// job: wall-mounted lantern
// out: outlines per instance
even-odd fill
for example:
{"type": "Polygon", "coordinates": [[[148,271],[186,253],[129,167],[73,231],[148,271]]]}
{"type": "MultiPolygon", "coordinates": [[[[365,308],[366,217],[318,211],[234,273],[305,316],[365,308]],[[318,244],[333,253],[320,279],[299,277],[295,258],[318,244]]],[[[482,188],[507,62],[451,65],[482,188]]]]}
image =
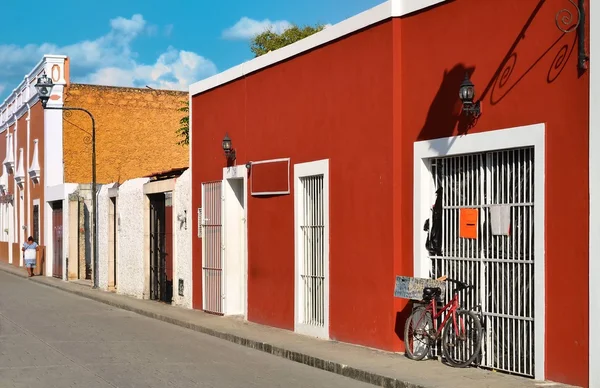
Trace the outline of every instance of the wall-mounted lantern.
{"type": "Polygon", "coordinates": [[[225,136],[222,141],[222,147],[226,157],[229,160],[235,160],[236,158],[236,153],[232,146],[232,142],[227,133],[226,132],[225,136]]]}
{"type": "Polygon", "coordinates": [[[461,85],[459,91],[459,96],[462,102],[463,106],[463,112],[476,118],[478,118],[481,114],[481,106],[480,101],[474,102],[475,94],[474,85],[469,78],[468,73],[467,73],[464,80],[461,85]]]}
{"type": "Polygon", "coordinates": [[[45,108],[50,97],[50,94],[54,85],[51,78],[46,75],[47,74],[43,74],[39,77],[35,86],[38,92],[39,98],[42,104],[42,107],[45,108]]]}

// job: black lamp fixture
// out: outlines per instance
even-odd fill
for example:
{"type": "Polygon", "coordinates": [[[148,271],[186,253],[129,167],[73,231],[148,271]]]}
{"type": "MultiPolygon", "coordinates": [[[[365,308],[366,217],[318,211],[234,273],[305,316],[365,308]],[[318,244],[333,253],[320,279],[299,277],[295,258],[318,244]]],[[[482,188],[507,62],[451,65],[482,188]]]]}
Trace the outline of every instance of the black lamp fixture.
{"type": "Polygon", "coordinates": [[[474,84],[470,80],[468,73],[467,73],[464,80],[461,85],[459,91],[459,96],[463,104],[463,112],[476,118],[478,118],[481,114],[481,105],[479,101],[474,102],[475,94],[474,84]]]}
{"type": "Polygon", "coordinates": [[[226,132],[225,136],[222,141],[222,147],[226,157],[229,160],[235,160],[236,158],[236,154],[235,149],[232,148],[232,142],[227,133],[226,132]]]}
{"type": "Polygon", "coordinates": [[[48,110],[73,111],[80,111],[85,113],[90,117],[92,126],[92,133],[91,137],[92,149],[92,203],[91,215],[92,223],[91,229],[92,243],[93,278],[93,289],[98,288],[99,280],[98,272],[97,251],[98,243],[96,230],[97,222],[97,182],[96,173],[97,169],[96,158],[96,135],[95,120],[91,112],[84,108],[77,107],[57,106],[47,106],[54,84],[52,79],[44,73],[39,76],[35,87],[42,105],[43,109],[48,110]]]}
{"type": "Polygon", "coordinates": [[[44,74],[42,74],[38,79],[35,85],[36,90],[37,89],[40,100],[43,108],[46,108],[46,105],[50,97],[51,92],[54,85],[51,78],[44,74]]]}

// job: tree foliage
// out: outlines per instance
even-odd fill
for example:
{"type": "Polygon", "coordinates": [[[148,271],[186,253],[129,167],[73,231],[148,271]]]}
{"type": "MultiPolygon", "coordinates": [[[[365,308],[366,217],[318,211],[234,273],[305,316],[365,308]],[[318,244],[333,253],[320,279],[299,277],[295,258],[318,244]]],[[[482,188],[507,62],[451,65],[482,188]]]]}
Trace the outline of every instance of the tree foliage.
{"type": "Polygon", "coordinates": [[[318,25],[301,27],[294,25],[288,29],[279,34],[269,29],[255,36],[251,41],[250,47],[252,52],[258,57],[272,51],[276,50],[312,35],[324,29],[325,25],[317,24],[318,25]]]}
{"type": "Polygon", "coordinates": [[[180,141],[177,142],[178,145],[189,145],[189,101],[182,101],[182,106],[177,110],[180,112],[185,113],[185,116],[181,118],[179,122],[180,128],[176,131],[178,136],[180,137],[180,141]]]}

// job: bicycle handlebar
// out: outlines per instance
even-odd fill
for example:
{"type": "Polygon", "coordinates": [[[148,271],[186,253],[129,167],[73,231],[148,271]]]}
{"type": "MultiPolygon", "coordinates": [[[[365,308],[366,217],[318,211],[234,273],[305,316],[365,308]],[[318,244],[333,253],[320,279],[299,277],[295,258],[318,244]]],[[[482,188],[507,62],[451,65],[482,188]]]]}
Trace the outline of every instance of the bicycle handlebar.
{"type": "Polygon", "coordinates": [[[455,292],[459,292],[463,290],[472,289],[476,288],[473,286],[475,285],[469,285],[465,283],[454,279],[448,278],[446,278],[446,281],[457,284],[457,288],[453,291],[455,292]]]}

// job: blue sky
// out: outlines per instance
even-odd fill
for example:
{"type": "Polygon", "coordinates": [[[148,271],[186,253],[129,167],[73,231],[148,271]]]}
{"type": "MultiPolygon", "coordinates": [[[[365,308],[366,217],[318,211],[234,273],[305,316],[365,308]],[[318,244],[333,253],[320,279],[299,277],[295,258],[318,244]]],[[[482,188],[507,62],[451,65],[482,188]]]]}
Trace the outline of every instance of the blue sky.
{"type": "Polygon", "coordinates": [[[2,6],[2,22],[0,28],[0,104],[44,54],[65,54],[71,56],[71,77],[74,82],[121,86],[153,87],[185,90],[189,84],[238,64],[253,57],[248,44],[250,34],[262,31],[269,24],[279,31],[292,23],[303,25],[316,23],[333,24],[379,4],[385,0],[261,0],[255,1],[239,0],[217,1],[189,0],[111,0],[95,1],[65,0],[55,3],[38,0],[29,0],[24,7],[15,1],[7,1],[2,6]]]}

